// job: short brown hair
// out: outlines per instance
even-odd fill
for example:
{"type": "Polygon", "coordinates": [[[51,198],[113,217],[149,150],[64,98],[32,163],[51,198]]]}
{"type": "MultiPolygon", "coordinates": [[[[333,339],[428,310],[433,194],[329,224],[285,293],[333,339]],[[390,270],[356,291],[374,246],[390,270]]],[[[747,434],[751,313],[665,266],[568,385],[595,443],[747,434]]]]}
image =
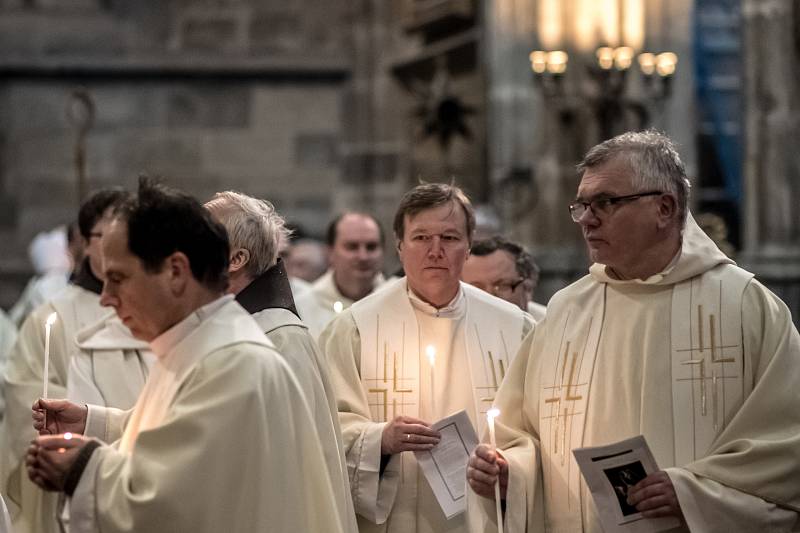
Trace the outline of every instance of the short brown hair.
{"type": "Polygon", "coordinates": [[[412,217],[425,210],[438,207],[452,202],[458,204],[464,212],[466,220],[468,240],[471,244],[476,223],[474,210],[471,202],[464,192],[458,187],[452,184],[434,183],[425,183],[417,186],[409,191],[402,197],[394,218],[393,229],[397,240],[403,240],[405,226],[405,215],[412,217]]]}

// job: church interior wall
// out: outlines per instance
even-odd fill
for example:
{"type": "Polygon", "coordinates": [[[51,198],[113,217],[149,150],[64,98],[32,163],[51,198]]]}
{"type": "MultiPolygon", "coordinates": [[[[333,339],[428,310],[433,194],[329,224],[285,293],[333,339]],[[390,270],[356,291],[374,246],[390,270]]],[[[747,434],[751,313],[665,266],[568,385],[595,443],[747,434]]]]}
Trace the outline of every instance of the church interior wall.
{"type": "MultiPolygon", "coordinates": [[[[370,210],[389,231],[393,212],[402,193],[420,180],[454,180],[501,218],[504,233],[532,248],[544,272],[537,298],[545,302],[553,292],[585,272],[587,260],[578,228],[567,219],[566,207],[578,185],[573,166],[588,147],[600,140],[595,126],[568,122],[535,83],[527,56],[539,44],[537,10],[542,0],[362,0],[358,2],[221,0],[194,2],[187,0],[0,0],[0,236],[5,250],[0,259],[0,307],[12,304],[31,272],[25,246],[36,233],[73,219],[78,202],[75,181],[75,126],[67,120],[66,109],[72,90],[86,88],[93,99],[97,116],[86,140],[88,188],[116,184],[132,187],[139,172],[154,173],[204,200],[219,189],[235,189],[273,201],[281,212],[311,235],[321,236],[329,217],[347,208],[370,210]],[[446,147],[437,139],[441,122],[425,135],[425,121],[448,96],[463,106],[459,121],[469,133],[451,131],[446,147]]],[[[757,271],[763,271],[795,311],[800,312],[800,265],[793,238],[800,223],[788,206],[796,195],[795,162],[788,146],[797,128],[797,106],[791,92],[797,72],[796,52],[789,68],[764,59],[798,39],[792,0],[743,0],[741,21],[750,46],[742,56],[744,115],[748,134],[741,212],[742,260],[757,271]],[[765,169],[783,169],[785,176],[767,176],[765,169]]],[[[675,52],[679,59],[669,98],[652,109],[650,124],[675,138],[695,186],[696,208],[709,193],[700,187],[703,121],[696,98],[694,20],[699,4],[735,0],[645,0],[647,47],[675,52]]],[[[395,255],[388,253],[387,272],[398,266],[395,255]]],[[[634,97],[641,86],[631,83],[634,97]]]]}

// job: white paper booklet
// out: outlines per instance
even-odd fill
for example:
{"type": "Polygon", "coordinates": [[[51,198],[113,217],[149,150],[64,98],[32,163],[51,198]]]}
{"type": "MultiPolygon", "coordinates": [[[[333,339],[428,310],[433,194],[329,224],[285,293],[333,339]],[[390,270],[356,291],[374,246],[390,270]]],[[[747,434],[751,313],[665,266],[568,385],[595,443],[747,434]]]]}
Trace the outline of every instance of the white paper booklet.
{"type": "Polygon", "coordinates": [[[605,532],[645,533],[665,531],[680,526],[680,520],[672,517],[662,518],[644,518],[634,507],[627,504],[627,495],[630,488],[650,474],[659,470],[654,458],[643,436],[640,435],[611,445],[574,449],[573,453],[587,485],[593,497],[605,532]]]}
{"type": "Polygon", "coordinates": [[[466,471],[469,457],[478,443],[477,434],[466,412],[462,410],[435,423],[431,427],[441,433],[441,441],[429,452],[414,452],[417,460],[445,515],[449,519],[465,511],[466,507],[466,471]]]}

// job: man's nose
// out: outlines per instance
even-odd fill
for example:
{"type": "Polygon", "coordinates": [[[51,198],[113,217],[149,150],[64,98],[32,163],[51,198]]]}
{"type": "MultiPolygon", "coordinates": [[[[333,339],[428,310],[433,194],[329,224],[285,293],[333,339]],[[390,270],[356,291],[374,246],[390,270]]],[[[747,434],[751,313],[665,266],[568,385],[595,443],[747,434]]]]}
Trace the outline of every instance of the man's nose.
{"type": "Polygon", "coordinates": [[[118,301],[116,297],[111,295],[107,289],[105,285],[104,286],[100,296],[100,302],[101,306],[108,307],[116,307],[117,301],[118,301]]]}
{"type": "Polygon", "coordinates": [[[578,224],[585,226],[595,226],[599,224],[600,220],[596,215],[591,207],[587,207],[578,219],[578,224]]]}
{"type": "Polygon", "coordinates": [[[442,245],[441,240],[439,236],[432,237],[428,253],[431,256],[437,257],[441,256],[442,252],[442,245]]]}
{"type": "Polygon", "coordinates": [[[370,259],[370,253],[367,247],[365,246],[359,246],[356,251],[356,255],[359,260],[366,260],[370,259]]]}

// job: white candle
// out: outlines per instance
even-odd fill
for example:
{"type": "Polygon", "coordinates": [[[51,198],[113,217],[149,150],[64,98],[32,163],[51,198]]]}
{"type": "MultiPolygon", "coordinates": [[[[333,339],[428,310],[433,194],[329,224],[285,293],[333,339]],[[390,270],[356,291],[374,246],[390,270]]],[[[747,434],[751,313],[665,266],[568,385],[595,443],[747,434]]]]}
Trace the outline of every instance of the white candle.
{"type": "Polygon", "coordinates": [[[48,394],[49,368],[50,342],[51,327],[55,322],[57,318],[57,314],[54,312],[47,317],[45,324],[45,344],[44,361],[43,384],[43,398],[47,400],[48,394]]]}
{"type": "Polygon", "coordinates": [[[431,421],[432,423],[435,419],[436,414],[435,395],[434,374],[435,366],[436,348],[432,345],[428,345],[426,348],[426,355],[430,364],[430,394],[431,416],[431,421]]]}
{"type": "MultiPolygon", "coordinates": [[[[493,408],[487,411],[487,417],[489,429],[490,441],[492,448],[496,454],[496,442],[494,420],[500,413],[499,409],[493,408]]],[[[499,480],[499,473],[498,475],[498,479],[494,486],[498,529],[498,533],[503,533],[503,520],[501,504],[499,480]]]]}

